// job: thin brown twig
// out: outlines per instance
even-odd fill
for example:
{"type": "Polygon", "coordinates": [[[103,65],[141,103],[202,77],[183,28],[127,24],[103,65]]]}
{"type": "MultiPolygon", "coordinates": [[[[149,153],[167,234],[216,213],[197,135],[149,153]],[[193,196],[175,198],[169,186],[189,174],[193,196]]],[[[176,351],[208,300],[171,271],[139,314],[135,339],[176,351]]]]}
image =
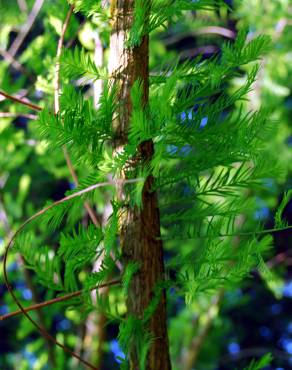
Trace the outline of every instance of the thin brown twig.
{"type": "MultiPolygon", "coordinates": [[[[38,295],[32,281],[32,277],[29,271],[28,270],[24,270],[24,278],[26,286],[29,288],[32,294],[32,302],[36,303],[37,301],[38,303],[38,295]]],[[[2,223],[6,234],[8,235],[12,235],[12,231],[10,227],[6,211],[4,206],[5,205],[0,203],[0,220],[2,223]]],[[[45,340],[48,350],[48,360],[51,366],[55,368],[55,360],[54,351],[53,353],[54,348],[51,342],[46,338],[43,339],[45,340]]],[[[37,315],[40,326],[44,328],[45,326],[45,320],[43,315],[41,311],[36,311],[37,315]]],[[[21,256],[19,256],[19,263],[20,265],[24,265],[24,258],[21,256]]],[[[0,319],[1,321],[1,316],[0,319]]]]}
{"type": "MultiPolygon", "coordinates": [[[[15,294],[13,289],[9,282],[7,270],[7,264],[8,254],[12,245],[13,245],[15,239],[18,235],[25,227],[27,225],[38,217],[59,204],[63,203],[69,200],[93,190],[99,187],[104,186],[109,184],[109,182],[105,183],[101,183],[93,185],[87,188],[70,195],[50,205],[39,211],[32,216],[23,223],[20,226],[12,236],[9,241],[5,249],[3,259],[3,264],[4,280],[8,291],[20,310],[45,338],[49,340],[53,343],[61,348],[72,356],[76,358],[81,362],[90,368],[96,370],[96,367],[91,364],[75,353],[58,341],[38,324],[35,320],[33,320],[29,314],[28,314],[15,294]]],[[[133,179],[134,180],[126,180],[129,182],[138,181],[133,179]]],[[[124,180],[121,181],[125,182],[124,180]]]]}
{"type": "MultiPolygon", "coordinates": [[[[54,205],[51,205],[38,212],[27,220],[19,227],[10,240],[5,250],[3,268],[4,266],[4,278],[7,289],[10,294],[15,302],[18,306],[21,312],[37,329],[45,338],[61,348],[72,356],[78,359],[82,363],[88,367],[92,369],[96,369],[96,367],[81,357],[76,353],[68,348],[58,341],[51,335],[28,314],[16,296],[12,287],[9,283],[7,272],[7,261],[8,253],[13,242],[16,237],[25,226],[34,219],[52,207],[54,205]]],[[[59,63],[59,57],[60,57],[64,39],[64,36],[69,23],[70,18],[73,11],[73,6],[71,6],[67,15],[65,22],[63,26],[61,35],[60,39],[58,43],[57,56],[56,72],[55,81],[55,90],[54,109],[56,115],[59,111],[59,70],[60,66],[59,63]]],[[[10,50],[11,55],[14,56],[21,44],[21,40],[20,42],[12,45],[12,51],[10,50]]],[[[72,199],[77,193],[71,195],[65,198],[68,200],[72,199]]],[[[40,1],[36,0],[35,5],[38,4],[43,3],[43,0],[40,1]]],[[[25,32],[23,32],[23,37],[22,42],[25,37],[25,32]]],[[[75,172],[72,165],[71,171],[75,172]]],[[[59,203],[56,201],[55,205],[59,203]]],[[[79,194],[83,191],[79,192],[79,194]]],[[[63,198],[63,202],[65,201],[63,198]]]]}
{"type": "MultiPolygon", "coordinates": [[[[61,348],[72,356],[78,359],[82,363],[92,369],[96,369],[96,367],[59,342],[52,336],[40,325],[32,319],[18,299],[9,283],[7,272],[7,260],[9,249],[18,233],[31,221],[45,212],[53,206],[52,205],[38,212],[23,223],[10,240],[5,250],[4,257],[4,278],[8,291],[18,306],[20,310],[45,338],[61,348]]],[[[73,6],[71,6],[67,15],[62,29],[61,36],[58,43],[55,81],[54,100],[54,112],[56,115],[59,111],[59,73],[60,67],[59,60],[61,53],[64,40],[64,36],[69,23],[70,18],[73,11],[73,6]]],[[[64,153],[68,167],[73,177],[76,181],[76,186],[78,183],[78,179],[73,167],[68,152],[64,147],[64,153]]],[[[13,57],[15,55],[22,42],[25,37],[25,32],[22,33],[23,39],[12,46],[10,53],[13,57]]],[[[91,212],[91,208],[89,204],[85,204],[85,208],[88,210],[93,222],[96,224],[97,220],[93,215],[94,211],[91,212]]],[[[23,101],[8,94],[5,93],[1,95],[12,100],[23,104],[23,101]]],[[[77,193],[81,194],[85,192],[81,191],[64,198],[62,202],[73,198],[77,193]]],[[[29,103],[24,103],[31,108],[37,110],[41,110],[41,108],[29,103]]],[[[60,204],[61,203],[56,201],[54,205],[60,204]]],[[[35,4],[40,4],[41,3],[37,0],[35,4]]],[[[77,293],[73,293],[75,297],[77,293]]],[[[43,0],[41,0],[42,4],[43,0]]],[[[19,40],[21,40],[20,36],[19,40]]]]}
{"type": "Polygon", "coordinates": [[[0,54],[7,63],[8,63],[14,68],[24,74],[29,78],[31,78],[29,73],[23,65],[12,56],[9,52],[4,49],[0,48],[0,54]]]}
{"type": "MultiPolygon", "coordinates": [[[[28,312],[41,309],[42,308],[58,303],[69,300],[76,297],[80,296],[81,294],[85,292],[85,290],[79,290],[74,292],[66,294],[66,295],[54,298],[37,304],[34,304],[28,307],[24,308],[25,312],[28,312]]],[[[120,279],[116,279],[108,282],[104,284],[98,285],[89,289],[91,291],[104,288],[110,286],[119,284],[121,281],[120,279]]],[[[23,311],[19,309],[19,310],[14,311],[1,316],[0,317],[0,321],[2,321],[19,315],[23,313],[23,311]]]]}
{"type": "MultiPolygon", "coordinates": [[[[4,275],[5,283],[7,287],[8,291],[18,306],[23,315],[25,315],[27,318],[37,329],[45,338],[61,348],[72,356],[78,359],[82,363],[92,369],[96,369],[94,366],[85,360],[73,351],[68,348],[58,341],[44,329],[44,328],[31,318],[31,316],[27,313],[15,294],[12,287],[10,286],[8,278],[6,264],[7,266],[7,258],[9,249],[14,239],[20,231],[24,228],[27,223],[39,216],[35,215],[31,217],[20,226],[20,227],[12,237],[5,250],[4,257],[4,275]]],[[[71,6],[67,15],[65,23],[66,27],[63,26],[61,40],[63,40],[66,29],[68,25],[69,20],[73,10],[73,7],[71,6]]],[[[58,96],[56,101],[55,99],[55,113],[59,112],[58,105],[56,106],[59,102],[59,98],[58,96]]],[[[58,46],[58,50],[57,55],[60,54],[62,46],[62,42],[59,41],[58,46]]],[[[39,215],[45,212],[43,211],[36,213],[39,215]]],[[[59,65],[58,67],[58,63],[56,67],[58,73],[59,65]]],[[[57,76],[57,86],[59,79],[57,76]]],[[[59,62],[57,59],[57,63],[59,62]]]]}
{"type": "Polygon", "coordinates": [[[33,114],[24,113],[20,112],[0,112],[0,118],[13,118],[22,117],[33,120],[37,120],[37,116],[33,114]]]}
{"type": "MultiPolygon", "coordinates": [[[[58,114],[60,109],[60,100],[59,96],[60,92],[60,59],[62,52],[64,42],[65,34],[69,24],[70,19],[74,9],[74,6],[71,6],[64,23],[62,28],[60,37],[58,42],[56,58],[55,74],[54,85],[54,115],[58,114]]],[[[63,151],[66,163],[73,180],[77,187],[79,183],[78,178],[66,146],[63,146],[63,151]]],[[[101,226],[96,215],[94,209],[90,206],[89,202],[85,201],[84,206],[88,214],[94,225],[98,227],[101,226]]],[[[112,253],[110,253],[117,266],[120,271],[122,270],[122,264],[116,260],[112,253]]]]}
{"type": "Polygon", "coordinates": [[[27,13],[28,9],[28,7],[26,1],[27,0],[17,0],[20,11],[24,13],[27,13]]]}
{"type": "Polygon", "coordinates": [[[17,36],[10,47],[8,51],[9,54],[13,57],[15,56],[22,44],[33,25],[39,13],[44,2],[44,0],[36,0],[30,13],[25,23],[21,28],[17,36]]]}
{"type": "Polygon", "coordinates": [[[2,90],[0,90],[0,95],[4,96],[5,98],[28,107],[35,111],[41,111],[42,109],[42,108],[30,102],[25,99],[20,98],[16,96],[13,96],[7,93],[2,90]]]}
{"type": "Polygon", "coordinates": [[[206,27],[202,27],[192,31],[176,34],[173,35],[164,39],[163,40],[164,44],[167,45],[171,45],[180,41],[187,37],[191,36],[195,37],[200,35],[209,34],[213,34],[225,37],[226,38],[233,39],[236,37],[236,33],[234,31],[227,28],[222,27],[218,26],[210,26],[206,27]]]}
{"type": "MultiPolygon", "coordinates": [[[[60,343],[37,323],[31,317],[26,311],[16,296],[11,285],[10,285],[7,272],[7,264],[8,254],[11,247],[14,241],[17,236],[25,227],[27,225],[38,217],[54,207],[60,204],[68,201],[76,197],[91,191],[99,187],[113,184],[110,181],[105,183],[99,183],[91,186],[85,189],[83,189],[60,200],[55,202],[52,204],[39,211],[32,216],[23,223],[20,226],[12,236],[9,241],[5,249],[3,259],[3,264],[4,280],[8,291],[19,308],[22,314],[26,316],[28,320],[32,323],[43,336],[61,348],[72,356],[76,358],[81,362],[90,368],[96,370],[96,367],[91,364],[80,357],[79,355],[72,351],[61,343],[60,343]]],[[[141,181],[141,179],[134,179],[130,180],[118,180],[124,183],[131,183],[141,181]]]]}
{"type": "MultiPolygon", "coordinates": [[[[39,302],[39,295],[35,286],[33,283],[32,276],[29,270],[25,269],[24,270],[24,277],[25,283],[32,295],[32,302],[39,302]]],[[[55,360],[54,347],[53,343],[46,338],[44,338],[44,340],[46,344],[48,352],[48,359],[50,366],[55,367],[56,365],[55,360]]],[[[38,310],[37,309],[36,314],[39,324],[44,330],[45,328],[45,324],[46,322],[45,317],[42,311],[38,310]]],[[[25,262],[24,257],[20,256],[19,255],[19,264],[24,266],[25,262]]],[[[0,319],[1,321],[1,316],[0,319]]]]}
{"type": "Polygon", "coordinates": [[[57,115],[60,109],[59,97],[60,83],[60,61],[59,61],[62,51],[65,35],[66,31],[68,27],[69,23],[69,22],[74,8],[75,7],[71,6],[67,14],[66,18],[62,27],[61,34],[58,42],[56,58],[57,59],[55,69],[54,90],[54,113],[57,115]]]}
{"type": "MultiPolygon", "coordinates": [[[[59,96],[60,90],[60,59],[64,42],[65,34],[68,27],[69,23],[74,7],[71,6],[64,23],[62,28],[60,37],[58,42],[56,58],[57,59],[55,68],[54,91],[54,115],[58,114],[60,109],[60,100],[59,96]]],[[[78,178],[74,168],[69,154],[66,146],[63,146],[63,151],[66,163],[73,180],[77,187],[79,183],[78,178]]],[[[95,226],[100,226],[97,218],[94,211],[91,207],[88,202],[85,202],[84,205],[85,208],[95,226]]]]}

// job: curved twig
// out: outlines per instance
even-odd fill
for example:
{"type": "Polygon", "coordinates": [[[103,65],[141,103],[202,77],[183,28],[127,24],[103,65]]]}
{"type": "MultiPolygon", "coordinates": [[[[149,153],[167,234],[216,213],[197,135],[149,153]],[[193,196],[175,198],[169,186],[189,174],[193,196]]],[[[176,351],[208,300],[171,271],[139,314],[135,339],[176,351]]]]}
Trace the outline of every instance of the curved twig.
{"type": "MultiPolygon", "coordinates": [[[[10,239],[5,249],[3,259],[3,266],[4,280],[8,291],[19,308],[22,314],[26,316],[28,320],[32,323],[43,336],[61,348],[72,356],[76,358],[81,362],[90,368],[96,370],[96,367],[80,357],[79,355],[72,351],[61,343],[60,343],[52,336],[46,331],[35,321],[31,317],[26,311],[16,296],[11,285],[10,285],[7,272],[7,264],[8,254],[16,238],[21,231],[31,222],[49,210],[58,205],[68,201],[91,191],[97,188],[115,184],[112,182],[104,182],[102,183],[95,184],[79,191],[49,205],[36,213],[29,218],[23,223],[20,226],[15,232],[10,239]]],[[[140,179],[133,179],[131,180],[116,180],[116,186],[119,182],[128,183],[132,183],[137,182],[142,180],[140,179]]]]}
{"type": "MultiPolygon", "coordinates": [[[[74,7],[72,4],[68,12],[62,28],[60,37],[58,42],[56,58],[54,85],[54,114],[57,115],[60,110],[60,100],[59,96],[60,92],[60,59],[62,52],[64,42],[65,34],[69,24],[70,19],[74,9],[74,7]]],[[[62,148],[65,160],[71,176],[76,186],[78,186],[79,183],[77,174],[72,163],[70,155],[65,145],[62,148]]],[[[90,202],[84,201],[84,207],[93,223],[97,227],[101,226],[99,221],[94,210],[89,203],[90,202]]],[[[122,271],[122,265],[120,261],[116,260],[116,259],[112,251],[111,256],[119,270],[122,271]]]]}
{"type": "MultiPolygon", "coordinates": [[[[80,296],[86,290],[79,290],[74,292],[58,297],[39,303],[31,305],[31,306],[24,308],[25,312],[27,312],[41,309],[42,308],[74,298],[80,296]]],[[[119,284],[121,282],[120,278],[115,280],[109,281],[106,283],[95,286],[89,289],[91,291],[104,288],[110,286],[119,284]]],[[[0,317],[0,321],[1,321],[17,316],[23,312],[21,309],[14,311],[1,316],[0,317]]]]}

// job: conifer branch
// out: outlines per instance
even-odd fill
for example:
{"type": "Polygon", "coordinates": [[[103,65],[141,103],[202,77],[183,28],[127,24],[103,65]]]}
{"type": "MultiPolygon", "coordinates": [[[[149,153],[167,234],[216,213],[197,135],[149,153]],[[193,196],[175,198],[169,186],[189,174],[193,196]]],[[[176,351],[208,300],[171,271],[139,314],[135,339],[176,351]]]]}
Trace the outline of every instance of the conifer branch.
{"type": "MultiPolygon", "coordinates": [[[[56,58],[57,59],[55,69],[54,92],[54,115],[58,114],[60,109],[60,100],[59,96],[60,92],[60,59],[62,52],[64,42],[65,34],[69,24],[70,19],[74,9],[74,6],[72,5],[69,10],[64,23],[62,27],[61,34],[58,42],[56,58]]],[[[63,151],[66,163],[73,180],[76,186],[80,185],[79,184],[78,178],[74,168],[69,154],[67,148],[63,145],[63,151]]],[[[94,211],[88,202],[84,202],[84,206],[88,214],[95,226],[100,226],[96,215],[94,211]]]]}
{"type": "MultiPolygon", "coordinates": [[[[39,303],[31,305],[31,306],[24,308],[25,312],[28,312],[41,309],[42,308],[58,303],[66,301],[79,296],[86,291],[84,290],[79,290],[75,292],[74,292],[58,297],[39,303]]],[[[92,291],[119,284],[122,281],[119,279],[115,280],[109,281],[107,283],[101,284],[94,287],[90,288],[90,291],[92,291]]],[[[19,315],[23,313],[23,311],[19,309],[13,312],[0,316],[0,321],[2,321],[19,315]]]]}
{"type": "MultiPolygon", "coordinates": [[[[65,34],[69,24],[70,19],[74,9],[74,5],[71,5],[62,28],[60,37],[58,42],[56,58],[57,59],[55,68],[54,91],[54,115],[58,114],[60,109],[60,100],[59,96],[60,92],[60,59],[62,52],[64,42],[65,34]]],[[[77,187],[79,184],[78,178],[68,151],[66,147],[67,146],[63,146],[63,152],[67,166],[74,182],[77,187]]],[[[84,203],[84,207],[93,223],[96,227],[100,226],[100,222],[99,222],[94,210],[86,200],[84,203]]],[[[111,254],[114,261],[115,259],[117,267],[121,271],[122,269],[122,264],[118,261],[116,261],[115,257],[111,254]]]]}
{"type": "MultiPolygon", "coordinates": [[[[4,277],[5,281],[8,291],[18,306],[20,310],[45,338],[61,348],[72,356],[76,358],[81,362],[90,368],[95,369],[95,367],[77,354],[59,342],[52,336],[40,325],[30,317],[16,296],[12,288],[9,283],[7,273],[6,267],[8,252],[11,245],[14,239],[17,235],[28,222],[24,222],[12,237],[5,250],[4,259],[4,277]]],[[[57,60],[61,52],[62,47],[65,33],[73,10],[73,6],[71,6],[68,13],[64,24],[62,30],[61,36],[58,45],[57,54],[57,60]]],[[[59,63],[58,59],[57,61],[56,68],[55,87],[55,114],[59,112],[59,63]]],[[[31,217],[28,221],[33,219],[31,217]]],[[[16,54],[11,53],[12,55],[16,54]]]]}
{"type": "Polygon", "coordinates": [[[279,228],[274,228],[262,230],[257,230],[246,232],[237,233],[223,234],[219,234],[215,235],[211,234],[192,236],[182,236],[181,238],[171,237],[170,238],[164,237],[158,238],[164,240],[162,241],[173,240],[188,240],[201,239],[215,237],[219,238],[224,237],[242,237],[259,235],[263,235],[273,233],[280,232],[292,229],[292,225],[288,226],[279,228]]]}
{"type": "MultiPolygon", "coordinates": [[[[31,292],[32,296],[32,302],[38,302],[38,295],[36,289],[35,289],[33,284],[32,277],[28,270],[24,270],[24,280],[26,285],[31,292]]],[[[7,215],[7,213],[4,207],[3,203],[1,206],[0,204],[0,211],[1,215],[0,220],[2,223],[4,227],[4,229],[7,234],[7,235],[11,235],[12,231],[10,227],[7,215]]],[[[52,343],[48,340],[45,337],[45,341],[47,345],[48,351],[48,357],[50,365],[53,367],[55,366],[55,361],[52,343]]],[[[45,326],[45,321],[44,317],[40,311],[37,311],[38,323],[39,321],[40,326],[44,328],[45,326]]],[[[20,265],[24,265],[25,262],[23,257],[21,255],[18,262],[20,265]]],[[[0,316],[0,321],[2,320],[2,316],[0,316]]]]}
{"type": "Polygon", "coordinates": [[[32,109],[33,110],[37,111],[41,111],[42,109],[42,108],[30,102],[25,99],[20,98],[15,96],[13,96],[7,93],[2,90],[0,90],[0,95],[4,96],[5,98],[15,102],[26,106],[32,109]]]}
{"type": "MultiPolygon", "coordinates": [[[[45,212],[53,207],[53,205],[51,205],[38,212],[23,223],[13,235],[5,249],[3,265],[4,273],[4,278],[7,289],[10,294],[18,306],[20,310],[45,338],[61,348],[72,356],[76,358],[81,362],[93,370],[97,368],[85,360],[77,354],[59,342],[52,336],[40,325],[32,319],[20,302],[14,293],[13,289],[9,283],[7,272],[7,263],[8,253],[11,246],[16,237],[27,224],[45,212]]],[[[71,6],[67,15],[62,31],[61,37],[58,44],[57,59],[59,58],[63,44],[64,36],[66,30],[73,10],[73,6],[71,6]]],[[[55,80],[55,115],[59,110],[59,64],[59,60],[57,60],[56,71],[57,76],[55,80]]],[[[54,206],[72,198],[76,197],[78,193],[83,195],[85,188],[79,192],[72,194],[60,201],[54,203],[54,206]]],[[[41,110],[41,109],[35,106],[34,109],[41,110]]],[[[11,97],[10,98],[15,101],[15,98],[11,97]]],[[[95,187],[90,186],[91,190],[95,187]]],[[[23,102],[18,100],[17,98],[17,102],[23,102]]],[[[30,103],[31,109],[33,107],[30,103]]],[[[74,171],[73,167],[70,169],[74,171]]]]}

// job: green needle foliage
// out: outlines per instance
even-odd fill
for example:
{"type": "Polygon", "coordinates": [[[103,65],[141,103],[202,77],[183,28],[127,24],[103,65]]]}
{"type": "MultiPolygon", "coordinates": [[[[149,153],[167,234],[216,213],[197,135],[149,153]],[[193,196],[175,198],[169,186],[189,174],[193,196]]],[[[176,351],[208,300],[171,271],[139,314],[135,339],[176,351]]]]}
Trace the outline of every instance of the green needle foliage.
{"type": "MultiPolygon", "coordinates": [[[[207,300],[220,290],[234,290],[257,268],[269,275],[264,261],[274,244],[270,235],[262,235],[263,225],[250,221],[256,209],[255,193],[264,188],[266,178],[283,178],[283,169],[275,158],[267,157],[267,145],[276,134],[276,125],[269,118],[270,112],[264,109],[246,111],[245,105],[259,73],[261,59],[271,48],[270,37],[262,35],[247,40],[247,30],[240,30],[235,41],[224,43],[219,54],[207,59],[199,57],[185,62],[174,60],[154,73],[150,72],[149,100],[145,107],[143,100],[142,81],[136,80],[131,89],[132,112],[127,132],[128,140],[122,150],[117,153],[115,143],[117,139],[113,125],[122,103],[117,97],[119,87],[109,74],[106,66],[97,67],[90,52],[80,47],[64,50],[60,60],[60,76],[61,80],[60,111],[53,115],[52,74],[51,64],[54,54],[49,52],[42,63],[42,76],[47,74],[45,96],[40,103],[43,107],[30,133],[37,142],[37,149],[48,169],[57,177],[67,172],[64,161],[60,159],[64,146],[68,152],[79,181],[66,195],[70,197],[54,205],[25,227],[16,237],[13,249],[22,255],[28,268],[33,272],[35,282],[61,294],[84,290],[79,300],[68,301],[67,305],[76,311],[81,310],[86,318],[92,311],[104,313],[110,321],[119,325],[118,339],[124,356],[119,358],[122,369],[128,369],[130,356],[133,346],[138,354],[139,369],[146,370],[149,350],[155,338],[146,328],[161,299],[162,292],[166,290],[169,300],[171,289],[190,307],[203,297],[207,300]],[[161,235],[165,248],[165,280],[157,283],[152,300],[141,319],[125,313],[125,304],[133,276],[139,272],[140,266],[133,260],[120,271],[116,265],[122,258],[119,239],[121,232],[121,218],[126,206],[141,209],[144,184],[149,176],[154,178],[152,190],[158,193],[161,221],[161,235]],[[94,208],[102,219],[106,198],[112,213],[103,224],[97,225],[87,217],[83,205],[87,204],[94,208]],[[90,293],[95,287],[119,275],[123,289],[109,288],[108,297],[96,289],[97,297],[94,304],[90,293]],[[97,108],[87,90],[88,85],[103,80],[103,88],[97,108]],[[139,157],[141,144],[151,140],[154,144],[154,154],[148,163],[139,157]],[[125,184],[125,196],[122,200],[118,195],[119,184],[124,175],[130,182],[125,184]],[[230,88],[232,81],[240,76],[244,78],[241,85],[234,89],[230,88]],[[99,271],[93,271],[92,266],[98,262],[99,271]],[[106,185],[95,187],[100,182],[106,185]]],[[[127,48],[136,48],[145,35],[154,34],[167,26],[181,22],[187,12],[194,11],[208,14],[226,7],[223,2],[213,0],[183,1],[155,0],[149,9],[144,1],[135,1],[134,22],[126,37],[127,48]]],[[[109,10],[97,1],[87,0],[72,0],[76,14],[88,21],[95,19],[110,22],[109,10]]],[[[1,156],[1,167],[4,173],[23,164],[32,149],[21,146],[21,156],[15,152],[11,158],[1,156]]],[[[289,227],[282,217],[284,210],[291,198],[291,191],[285,195],[275,217],[275,229],[289,227]]],[[[256,362],[252,362],[246,369],[263,369],[271,360],[269,355],[256,362]]],[[[8,128],[1,132],[1,142],[8,143],[16,133],[8,128]]],[[[170,343],[174,369],[178,369],[175,342],[171,336],[170,343]]],[[[13,139],[15,147],[26,140],[22,136],[13,139]]],[[[24,214],[31,215],[35,209],[32,205],[24,214]]],[[[47,48],[46,35],[39,42],[47,48]]],[[[66,345],[73,347],[77,342],[68,340],[66,345]]],[[[71,365],[68,359],[64,369],[71,365]]],[[[53,16],[48,8],[46,15],[53,16]]]]}

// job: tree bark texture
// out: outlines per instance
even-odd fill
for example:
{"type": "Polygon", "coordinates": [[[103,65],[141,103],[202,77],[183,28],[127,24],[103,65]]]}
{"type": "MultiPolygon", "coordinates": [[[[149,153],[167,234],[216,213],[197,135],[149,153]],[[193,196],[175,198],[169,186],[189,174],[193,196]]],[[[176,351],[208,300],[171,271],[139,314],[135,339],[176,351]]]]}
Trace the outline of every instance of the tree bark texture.
{"type": "MultiPolygon", "coordinates": [[[[120,224],[120,241],[125,265],[131,261],[138,262],[140,269],[132,279],[127,300],[127,310],[129,314],[141,319],[145,310],[153,298],[153,291],[157,283],[164,279],[163,245],[160,239],[160,220],[157,195],[152,189],[154,178],[150,176],[146,179],[142,194],[142,208],[125,206],[121,213],[120,224]]],[[[143,37],[139,46],[128,48],[125,44],[126,33],[132,28],[134,16],[134,0],[112,0],[111,4],[112,24],[112,31],[110,43],[109,70],[119,87],[118,97],[120,105],[117,117],[114,122],[116,137],[115,148],[117,152],[122,151],[124,146],[127,142],[127,133],[132,110],[131,97],[131,88],[136,80],[140,80],[143,85],[143,105],[147,106],[149,91],[149,35],[143,37]]],[[[147,329],[151,332],[154,339],[149,351],[147,361],[147,370],[171,370],[167,332],[166,301],[165,291],[162,293],[160,302],[148,325],[147,329]]],[[[149,140],[142,143],[138,149],[137,158],[145,164],[151,160],[154,152],[153,142],[149,140]]],[[[139,361],[136,351],[132,349],[130,355],[130,366],[132,370],[139,370],[139,361]]],[[[120,199],[127,201],[124,190],[120,189],[120,199]]],[[[135,169],[135,159],[131,165],[135,169]]]]}

